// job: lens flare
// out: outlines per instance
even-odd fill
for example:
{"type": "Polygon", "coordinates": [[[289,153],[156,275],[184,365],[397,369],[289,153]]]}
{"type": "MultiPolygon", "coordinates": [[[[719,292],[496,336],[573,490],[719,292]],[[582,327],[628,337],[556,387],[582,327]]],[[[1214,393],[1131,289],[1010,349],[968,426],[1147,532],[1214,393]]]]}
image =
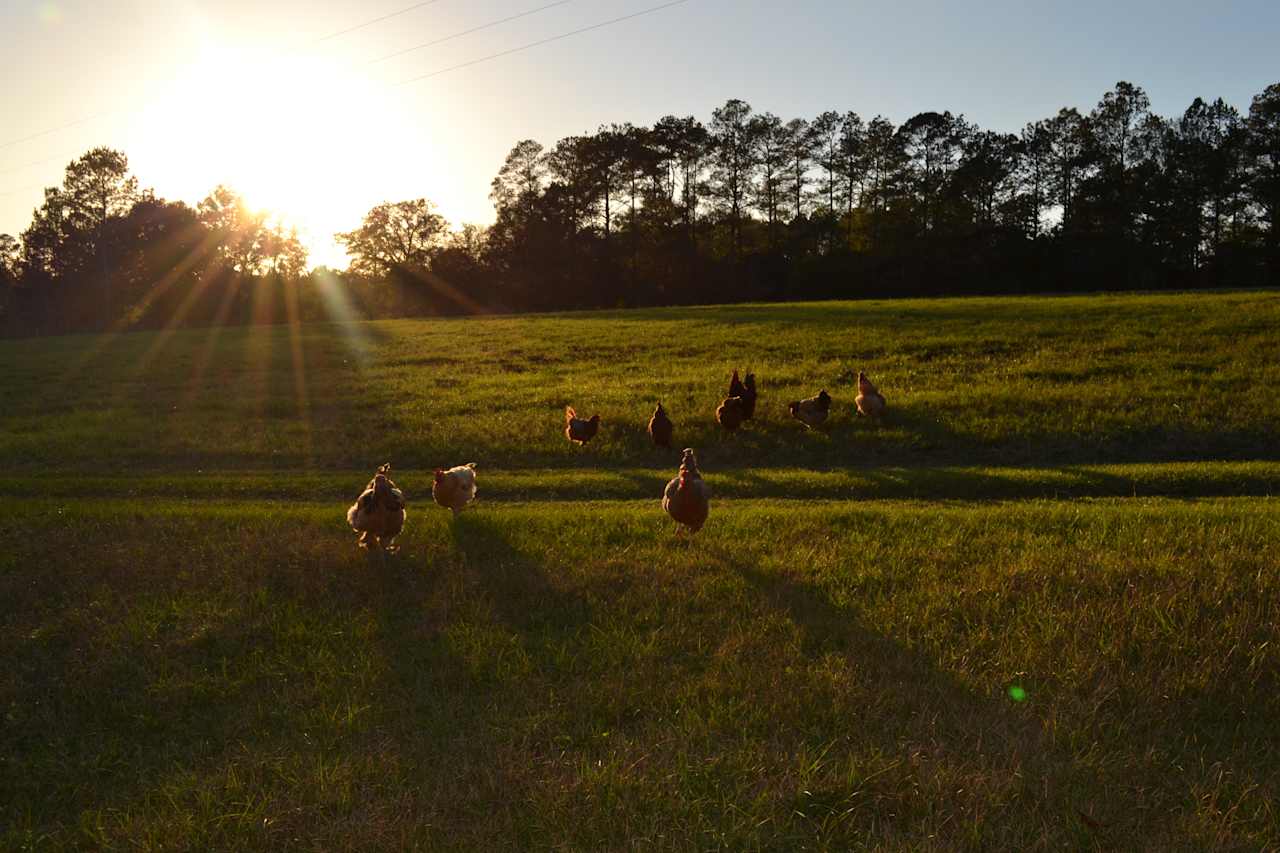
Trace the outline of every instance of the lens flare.
{"type": "Polygon", "coordinates": [[[1019,685],[1011,685],[1008,689],[1008,695],[1014,702],[1021,703],[1027,701],[1028,695],[1025,689],[1019,685]]]}
{"type": "Polygon", "coordinates": [[[62,8],[55,3],[49,2],[41,4],[38,8],[38,17],[43,24],[52,26],[60,24],[64,18],[64,14],[62,8]]]}

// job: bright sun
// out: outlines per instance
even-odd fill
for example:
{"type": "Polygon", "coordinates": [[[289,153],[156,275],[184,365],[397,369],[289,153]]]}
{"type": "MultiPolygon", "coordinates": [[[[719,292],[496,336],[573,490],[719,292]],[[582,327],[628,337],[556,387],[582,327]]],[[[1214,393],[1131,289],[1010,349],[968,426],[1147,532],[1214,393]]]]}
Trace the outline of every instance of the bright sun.
{"type": "Polygon", "coordinates": [[[328,57],[259,52],[210,42],[172,82],[170,98],[152,108],[140,133],[146,161],[187,197],[202,197],[219,182],[234,188],[253,208],[268,211],[288,226],[296,227],[315,264],[345,265],[345,258],[332,240],[333,233],[354,227],[367,209],[406,183],[405,162],[423,162],[407,150],[411,143],[402,105],[396,103],[387,87],[328,57]]]}

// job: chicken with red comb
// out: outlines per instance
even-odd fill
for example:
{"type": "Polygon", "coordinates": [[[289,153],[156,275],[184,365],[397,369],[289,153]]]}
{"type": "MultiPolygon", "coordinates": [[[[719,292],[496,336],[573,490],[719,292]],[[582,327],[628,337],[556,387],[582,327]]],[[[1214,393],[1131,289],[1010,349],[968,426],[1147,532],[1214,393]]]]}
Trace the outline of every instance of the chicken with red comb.
{"type": "Polygon", "coordinates": [[[702,478],[693,449],[686,448],[683,453],[678,475],[666,485],[662,502],[663,508],[675,522],[677,536],[683,529],[695,534],[705,525],[709,512],[709,488],[702,478]]]}

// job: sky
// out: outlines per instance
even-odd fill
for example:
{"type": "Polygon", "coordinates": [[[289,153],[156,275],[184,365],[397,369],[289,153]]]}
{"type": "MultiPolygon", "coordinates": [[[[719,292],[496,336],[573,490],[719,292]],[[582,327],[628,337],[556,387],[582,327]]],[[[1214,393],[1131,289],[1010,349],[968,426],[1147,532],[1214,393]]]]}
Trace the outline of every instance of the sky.
{"type": "Polygon", "coordinates": [[[1160,115],[1179,115],[1195,97],[1222,98],[1246,111],[1252,96],[1279,80],[1280,4],[1270,0],[1209,3],[1136,0],[960,3],[941,0],[774,0],[695,0],[491,60],[486,57],[660,5],[661,0],[434,0],[402,14],[416,0],[42,0],[2,0],[0,21],[0,233],[19,234],[67,163],[94,145],[123,149],[137,178],[161,197],[196,203],[222,182],[299,230],[315,264],[347,265],[331,234],[355,228],[368,208],[382,201],[427,197],[455,225],[493,221],[488,185],[514,143],[530,137],[545,144],[613,122],[648,124],[666,114],[708,116],[731,97],[787,119],[834,109],[902,121],[923,110],[952,110],[991,130],[1014,131],[1067,105],[1087,111],[1120,79],[1142,85],[1160,115]],[[458,33],[547,6],[551,8],[454,38],[458,33]]]}

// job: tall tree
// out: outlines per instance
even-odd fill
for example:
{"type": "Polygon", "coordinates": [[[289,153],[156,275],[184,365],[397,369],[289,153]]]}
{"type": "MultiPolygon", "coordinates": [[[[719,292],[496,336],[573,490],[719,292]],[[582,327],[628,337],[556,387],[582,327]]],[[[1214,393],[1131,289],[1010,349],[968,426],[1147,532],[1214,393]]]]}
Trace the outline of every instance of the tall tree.
{"type": "Polygon", "coordinates": [[[627,204],[627,226],[630,238],[631,258],[630,266],[633,280],[638,273],[641,233],[641,205],[646,196],[654,197],[653,188],[660,180],[662,155],[655,146],[652,132],[647,128],[626,124],[619,142],[624,157],[621,166],[623,181],[623,191],[627,204]]]}
{"type": "Polygon", "coordinates": [[[1051,205],[1052,146],[1052,130],[1047,120],[1027,124],[1021,132],[1017,176],[1020,188],[1018,211],[1024,233],[1032,240],[1040,236],[1044,214],[1051,205]]]}
{"type": "Polygon", "coordinates": [[[728,221],[734,259],[740,258],[742,250],[742,224],[756,166],[756,148],[753,128],[750,122],[752,109],[745,101],[733,99],[713,112],[710,130],[714,146],[714,167],[710,190],[728,221]]]}
{"type": "Polygon", "coordinates": [[[1261,218],[1266,224],[1266,243],[1273,276],[1280,276],[1280,82],[1269,86],[1252,100],[1247,121],[1248,149],[1253,159],[1253,178],[1251,184],[1251,196],[1261,212],[1261,218]]]}
{"type": "Polygon", "coordinates": [[[1075,108],[1065,108],[1045,123],[1051,168],[1050,185],[1052,197],[1056,207],[1060,209],[1062,230],[1069,230],[1073,225],[1079,187],[1087,175],[1089,143],[1086,121],[1075,108]]]}
{"type": "Polygon", "coordinates": [[[376,205],[366,214],[360,227],[352,231],[336,234],[335,239],[344,246],[352,259],[350,268],[353,272],[375,275],[385,275],[397,272],[430,269],[433,255],[445,245],[449,232],[448,222],[437,212],[430,201],[420,198],[392,203],[386,202],[376,205]]]}
{"type": "Polygon", "coordinates": [[[110,148],[98,147],[75,159],[66,167],[61,188],[46,189],[44,203],[34,216],[31,233],[33,248],[32,266],[56,277],[81,272],[101,274],[107,255],[104,239],[104,227],[110,218],[124,216],[141,196],[136,179],[129,174],[127,156],[110,148]]]}
{"type": "Polygon", "coordinates": [[[968,135],[963,144],[962,156],[953,178],[958,193],[967,203],[972,213],[973,224],[981,228],[989,228],[996,224],[998,210],[1011,194],[1012,177],[1017,167],[1020,144],[1017,136],[982,130],[968,135]]]}
{"type": "Polygon", "coordinates": [[[822,181],[820,190],[825,210],[833,216],[838,208],[837,196],[840,190],[840,168],[842,163],[841,136],[843,121],[842,116],[837,111],[826,111],[816,117],[810,126],[815,161],[822,168],[822,181]]]}
{"type": "Polygon", "coordinates": [[[805,217],[804,199],[806,194],[807,178],[813,161],[814,149],[814,137],[810,125],[806,120],[797,118],[790,121],[786,126],[785,148],[788,159],[786,187],[792,202],[792,214],[797,219],[805,217]]]}
{"type": "Polygon", "coordinates": [[[80,258],[71,258],[71,245],[76,236],[71,226],[69,208],[66,197],[60,188],[51,187],[44,189],[44,201],[33,213],[32,221],[21,235],[22,250],[21,265],[29,283],[39,280],[47,284],[62,278],[71,272],[80,258]]]}
{"type": "Polygon", "coordinates": [[[698,214],[702,201],[706,168],[711,146],[711,137],[705,126],[694,117],[666,116],[654,125],[652,135],[654,148],[658,152],[659,162],[664,164],[666,175],[664,182],[670,202],[678,207],[690,246],[696,246],[698,214]]]}
{"type": "Polygon", "coordinates": [[[522,140],[514,146],[491,185],[490,197],[498,209],[512,207],[523,199],[536,198],[543,188],[547,172],[543,146],[534,140],[522,140]]]}
{"type": "Polygon", "coordinates": [[[770,249],[775,247],[784,195],[784,179],[788,163],[786,130],[780,119],[771,113],[762,113],[752,117],[749,124],[749,134],[755,145],[755,160],[758,165],[759,182],[756,186],[756,207],[763,213],[767,226],[770,249]]]}
{"type": "Polygon", "coordinates": [[[557,187],[558,202],[553,206],[563,213],[576,235],[593,226],[598,214],[601,194],[598,182],[599,172],[596,161],[596,145],[589,136],[570,136],[560,140],[547,156],[547,166],[553,185],[557,187]]]}
{"type": "Polygon", "coordinates": [[[865,123],[857,113],[850,111],[844,116],[841,124],[839,173],[844,182],[843,195],[848,232],[848,242],[852,245],[855,206],[860,204],[868,167],[866,154],[867,142],[867,131],[865,123]]]}
{"type": "Polygon", "coordinates": [[[1149,138],[1144,135],[1150,113],[1150,101],[1143,88],[1121,80],[1112,91],[1106,93],[1101,101],[1090,114],[1088,123],[1089,139],[1099,170],[1095,183],[1094,200],[1100,206],[1101,224],[1109,228],[1118,228],[1123,235],[1132,235],[1135,224],[1135,194],[1133,184],[1133,173],[1145,155],[1149,138]]]}
{"type": "Polygon", "coordinates": [[[19,240],[8,234],[0,233],[0,290],[2,294],[0,298],[7,302],[9,297],[9,292],[18,282],[18,263],[20,248],[19,240]]]}
{"type": "Polygon", "coordinates": [[[590,168],[594,174],[592,182],[599,196],[598,209],[601,213],[604,239],[607,253],[611,238],[614,213],[613,201],[629,183],[627,168],[633,128],[631,124],[614,124],[606,126],[601,126],[595,134],[585,138],[585,149],[590,168]]]}
{"type": "Polygon", "coordinates": [[[1219,98],[1211,104],[1197,97],[1171,129],[1172,178],[1177,194],[1174,205],[1174,216],[1182,226],[1184,250],[1194,268],[1200,266],[1204,254],[1216,255],[1223,243],[1228,224],[1235,222],[1241,212],[1246,191],[1245,160],[1246,135],[1244,122],[1238,111],[1219,98]]]}
{"type": "Polygon", "coordinates": [[[908,120],[898,131],[902,147],[911,171],[911,182],[918,214],[918,228],[923,234],[932,231],[938,224],[940,206],[948,183],[958,161],[967,127],[962,117],[953,116],[949,111],[944,113],[930,112],[920,113],[908,120]]]}
{"type": "Polygon", "coordinates": [[[251,210],[241,195],[225,185],[218,185],[197,207],[198,218],[212,232],[218,252],[232,270],[243,275],[256,275],[262,273],[267,260],[266,242],[268,227],[265,212],[251,210]]]}
{"type": "Polygon", "coordinates": [[[110,244],[109,237],[119,232],[108,227],[112,219],[124,216],[141,197],[136,179],[128,172],[128,160],[122,152],[99,146],[71,162],[65,169],[61,188],[46,188],[44,204],[34,213],[32,224],[23,234],[23,265],[32,281],[41,280],[45,305],[60,302],[64,327],[87,327],[104,324],[118,312],[117,300],[113,298],[110,275],[112,263],[126,248],[110,244]]]}
{"type": "Polygon", "coordinates": [[[104,147],[99,147],[91,150],[67,166],[63,182],[63,191],[68,208],[72,227],[83,232],[99,232],[104,223],[112,216],[124,216],[141,196],[136,178],[129,174],[128,160],[123,152],[104,147]]]}

